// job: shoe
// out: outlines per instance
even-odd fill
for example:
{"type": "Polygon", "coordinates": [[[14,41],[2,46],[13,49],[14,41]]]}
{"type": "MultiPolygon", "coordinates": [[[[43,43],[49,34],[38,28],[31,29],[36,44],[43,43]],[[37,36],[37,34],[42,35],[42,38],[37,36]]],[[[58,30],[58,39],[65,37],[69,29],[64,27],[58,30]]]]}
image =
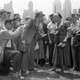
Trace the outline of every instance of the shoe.
{"type": "Polygon", "coordinates": [[[72,72],[73,72],[78,69],[73,67],[73,68],[69,70],[72,72]]]}
{"type": "Polygon", "coordinates": [[[26,76],[31,72],[27,71],[25,72],[21,72],[21,76],[26,76]]]}
{"type": "Polygon", "coordinates": [[[24,80],[26,78],[24,76],[20,76],[20,80],[24,80]]]}
{"type": "Polygon", "coordinates": [[[9,74],[10,76],[18,78],[19,77],[19,73],[18,72],[14,73],[13,72],[9,74]]]}
{"type": "Polygon", "coordinates": [[[53,66],[53,64],[49,64],[49,66],[53,66]]]}
{"type": "Polygon", "coordinates": [[[56,68],[53,68],[52,71],[56,71],[56,68]]]}
{"type": "Polygon", "coordinates": [[[31,72],[34,71],[36,71],[36,70],[32,68],[33,69],[27,69],[31,72]]]}
{"type": "Polygon", "coordinates": [[[64,73],[64,69],[61,69],[61,72],[64,73]]]}

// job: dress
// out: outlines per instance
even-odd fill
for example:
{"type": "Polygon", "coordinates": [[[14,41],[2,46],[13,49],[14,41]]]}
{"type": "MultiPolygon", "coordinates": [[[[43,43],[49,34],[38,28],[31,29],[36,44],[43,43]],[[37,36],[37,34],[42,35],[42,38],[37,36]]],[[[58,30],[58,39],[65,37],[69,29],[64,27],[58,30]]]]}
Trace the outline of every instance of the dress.
{"type": "Polygon", "coordinates": [[[38,62],[39,60],[44,58],[44,50],[43,43],[43,39],[41,35],[43,32],[43,25],[36,27],[37,31],[36,32],[35,39],[35,43],[38,44],[38,48],[39,49],[35,50],[35,60],[36,58],[38,62]]]}
{"type": "Polygon", "coordinates": [[[61,43],[65,43],[63,42],[66,36],[67,32],[66,27],[62,25],[59,30],[58,34],[56,34],[54,39],[55,43],[54,54],[53,52],[54,57],[53,55],[53,60],[54,66],[58,67],[62,69],[65,67],[69,66],[71,64],[70,61],[70,50],[69,49],[71,48],[67,47],[70,45],[68,45],[68,41],[66,42],[64,47],[58,46],[60,42],[61,43]]]}

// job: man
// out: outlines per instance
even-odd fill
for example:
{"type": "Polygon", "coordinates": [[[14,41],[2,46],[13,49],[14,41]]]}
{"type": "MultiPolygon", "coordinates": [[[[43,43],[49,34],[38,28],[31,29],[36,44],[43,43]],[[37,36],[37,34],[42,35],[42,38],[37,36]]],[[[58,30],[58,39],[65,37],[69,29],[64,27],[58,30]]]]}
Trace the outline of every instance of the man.
{"type": "MultiPolygon", "coordinates": [[[[7,60],[5,60],[2,58],[6,55],[4,55],[5,51],[5,48],[8,41],[17,37],[22,34],[22,32],[24,28],[25,27],[21,26],[14,31],[14,32],[10,30],[7,29],[4,24],[7,19],[9,19],[9,15],[8,17],[7,12],[8,11],[2,10],[0,12],[0,63],[4,63],[2,62],[7,60]]],[[[5,63],[6,63],[7,62],[5,62],[5,63]]]]}
{"type": "Polygon", "coordinates": [[[30,71],[34,71],[34,58],[35,52],[34,54],[36,42],[39,38],[37,36],[37,28],[39,25],[42,18],[40,17],[43,16],[39,14],[41,13],[36,13],[35,19],[34,20],[30,19],[29,20],[27,25],[25,26],[27,26],[25,30],[24,31],[23,39],[25,42],[25,48],[26,50],[24,56],[23,54],[22,66],[21,71],[22,77],[26,75],[27,74],[26,71],[29,72],[30,71]]]}
{"type": "Polygon", "coordinates": [[[27,26],[25,30],[24,31],[23,38],[22,39],[24,43],[25,47],[25,50],[23,55],[21,67],[21,75],[24,76],[28,73],[25,73],[33,70],[34,70],[34,66],[33,53],[33,44],[35,43],[33,43],[35,32],[35,26],[33,25],[34,23],[30,20],[31,21],[27,23],[29,24],[25,25],[27,26]]]}
{"type": "MultiPolygon", "coordinates": [[[[14,14],[13,25],[12,23],[13,31],[15,31],[20,25],[21,27],[21,19],[19,15],[20,14],[14,14]]],[[[20,50],[19,47],[20,47],[21,39],[21,35],[17,37],[12,40],[13,44],[13,47],[18,50],[20,50]]]]}
{"type": "Polygon", "coordinates": [[[44,50],[43,48],[44,54],[44,59],[46,62],[47,58],[47,51],[48,39],[47,33],[48,33],[47,23],[45,19],[45,16],[43,16],[42,24],[42,28],[43,34],[41,35],[42,37],[43,42],[43,46],[44,50]]]}

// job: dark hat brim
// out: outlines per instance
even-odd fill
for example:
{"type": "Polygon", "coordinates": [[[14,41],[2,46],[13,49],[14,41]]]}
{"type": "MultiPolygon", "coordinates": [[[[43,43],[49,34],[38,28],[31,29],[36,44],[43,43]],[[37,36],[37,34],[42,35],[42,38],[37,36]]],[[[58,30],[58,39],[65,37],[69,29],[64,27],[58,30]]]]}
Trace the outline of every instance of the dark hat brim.
{"type": "Polygon", "coordinates": [[[37,18],[45,16],[46,15],[41,12],[37,12],[35,15],[35,18],[37,18]]]}
{"type": "Polygon", "coordinates": [[[14,21],[19,20],[20,22],[21,18],[15,18],[13,19],[14,21]]]}

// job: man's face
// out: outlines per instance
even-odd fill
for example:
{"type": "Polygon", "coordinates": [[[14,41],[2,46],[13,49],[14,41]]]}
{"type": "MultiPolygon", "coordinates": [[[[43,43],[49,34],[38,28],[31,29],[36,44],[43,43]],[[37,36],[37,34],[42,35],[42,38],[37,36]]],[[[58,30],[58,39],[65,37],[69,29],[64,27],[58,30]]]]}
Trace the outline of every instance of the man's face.
{"type": "Polygon", "coordinates": [[[28,21],[24,20],[23,23],[23,24],[27,24],[32,20],[30,19],[26,20],[28,21]]]}
{"type": "Polygon", "coordinates": [[[6,12],[2,14],[1,19],[5,21],[5,20],[9,19],[9,17],[7,13],[8,12],[6,12]]]}
{"type": "Polygon", "coordinates": [[[8,23],[4,26],[9,30],[13,29],[12,28],[11,23],[8,23]]]}
{"type": "Polygon", "coordinates": [[[53,20],[55,23],[59,23],[61,21],[60,17],[56,15],[56,16],[53,17],[53,20]]]}
{"type": "Polygon", "coordinates": [[[36,19],[36,26],[37,26],[41,23],[43,23],[44,17],[42,16],[38,17],[36,19]]]}

